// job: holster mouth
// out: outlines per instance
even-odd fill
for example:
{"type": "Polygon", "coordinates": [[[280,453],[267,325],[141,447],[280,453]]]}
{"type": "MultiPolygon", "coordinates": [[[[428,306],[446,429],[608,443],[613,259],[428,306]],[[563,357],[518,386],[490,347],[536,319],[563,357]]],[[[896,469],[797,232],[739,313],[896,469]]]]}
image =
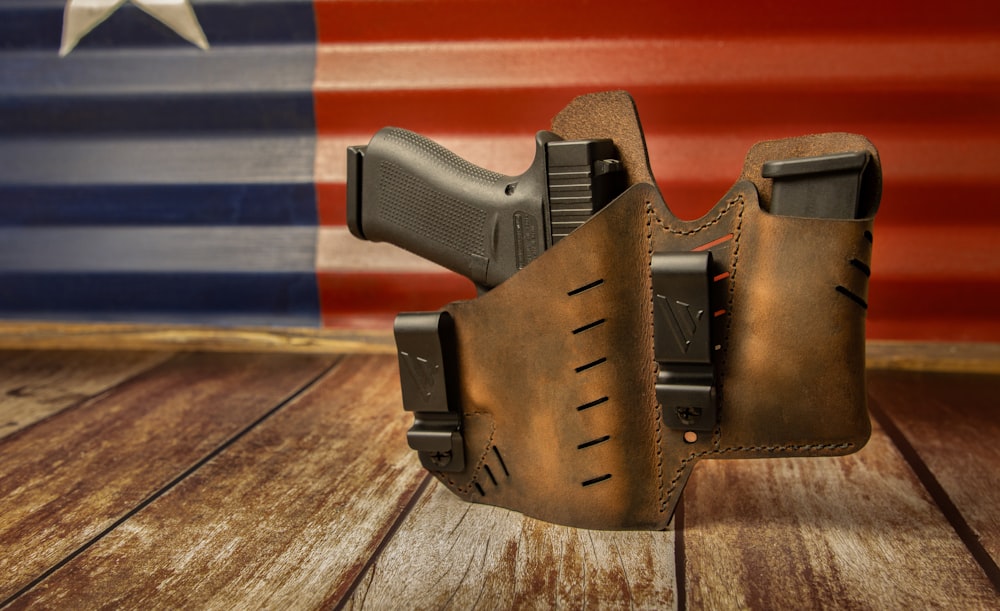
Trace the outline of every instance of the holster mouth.
{"type": "Polygon", "coordinates": [[[422,321],[401,314],[397,335],[406,407],[417,414],[412,440],[425,466],[462,499],[506,507],[550,522],[597,529],[658,529],[665,528],[695,462],[699,459],[834,455],[860,450],[870,433],[864,386],[864,328],[873,220],[882,186],[876,149],[860,135],[828,134],[761,143],[750,150],[741,178],[707,215],[696,221],[681,221],[669,211],[653,181],[632,97],[620,91],[575,99],[553,122],[553,131],[566,138],[612,138],[618,147],[632,186],[597,215],[496,288],[474,300],[454,303],[422,321]],[[764,177],[764,165],[772,160],[821,159],[846,152],[861,154],[855,218],[821,218],[768,211],[783,177],[764,177]]]}

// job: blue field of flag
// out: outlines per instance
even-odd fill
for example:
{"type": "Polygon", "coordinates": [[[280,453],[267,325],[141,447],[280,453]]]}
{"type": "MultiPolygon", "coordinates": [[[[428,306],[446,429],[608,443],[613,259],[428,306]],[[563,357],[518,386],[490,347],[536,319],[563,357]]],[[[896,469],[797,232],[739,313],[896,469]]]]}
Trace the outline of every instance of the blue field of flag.
{"type": "Polygon", "coordinates": [[[315,67],[315,27],[312,1],[205,1],[190,4],[209,46],[202,51],[134,3],[125,3],[81,39],[65,57],[59,56],[70,0],[0,0],[0,235],[0,318],[172,321],[242,324],[317,325],[319,309],[313,258],[316,249],[315,130],[312,89],[315,67]]]}

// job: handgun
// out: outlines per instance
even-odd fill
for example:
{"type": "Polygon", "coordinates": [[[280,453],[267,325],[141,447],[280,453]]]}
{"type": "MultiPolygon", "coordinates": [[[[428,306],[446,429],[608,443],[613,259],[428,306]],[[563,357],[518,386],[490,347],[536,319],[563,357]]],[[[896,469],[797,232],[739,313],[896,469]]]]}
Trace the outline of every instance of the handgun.
{"type": "Polygon", "coordinates": [[[347,224],[353,235],[364,240],[390,242],[471,279],[482,292],[501,283],[588,220],[623,190],[626,182],[616,147],[611,139],[565,140],[550,131],[537,132],[535,156],[529,168],[520,176],[507,176],[472,164],[432,140],[403,128],[385,127],[376,133],[367,146],[351,146],[347,152],[347,224]]]}

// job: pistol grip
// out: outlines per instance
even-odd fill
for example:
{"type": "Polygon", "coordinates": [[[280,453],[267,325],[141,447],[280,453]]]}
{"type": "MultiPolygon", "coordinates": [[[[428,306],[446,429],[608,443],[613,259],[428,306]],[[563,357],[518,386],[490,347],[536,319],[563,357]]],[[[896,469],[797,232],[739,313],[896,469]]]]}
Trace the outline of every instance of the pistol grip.
{"type": "Polygon", "coordinates": [[[545,246],[530,243],[544,238],[543,203],[544,176],[531,170],[519,177],[506,176],[474,165],[427,138],[406,130],[389,127],[377,132],[367,147],[351,147],[348,157],[348,224],[355,235],[369,240],[393,243],[465,276],[480,286],[493,287],[528,262],[517,256],[518,246],[534,258],[545,246]]]}

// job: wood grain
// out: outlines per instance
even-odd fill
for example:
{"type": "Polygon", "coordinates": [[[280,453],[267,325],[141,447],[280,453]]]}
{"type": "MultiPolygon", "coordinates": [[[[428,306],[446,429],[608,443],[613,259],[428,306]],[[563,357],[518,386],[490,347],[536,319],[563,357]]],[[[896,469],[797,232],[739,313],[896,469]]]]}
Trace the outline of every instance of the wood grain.
{"type": "MultiPolygon", "coordinates": [[[[840,458],[702,462],[696,469],[683,499],[682,532],[604,532],[563,528],[493,507],[463,503],[423,472],[404,439],[411,419],[401,411],[395,358],[381,355],[338,357],[288,354],[150,354],[97,350],[0,353],[0,416],[12,404],[63,405],[41,421],[0,440],[0,602],[23,590],[10,607],[299,608],[552,608],[829,608],[998,608],[1000,596],[891,439],[876,424],[870,444],[858,454],[840,458]],[[324,371],[317,382],[285,402],[324,371]],[[677,585],[678,557],[684,582],[677,585]]],[[[1000,471],[999,376],[879,370],[869,374],[872,397],[915,448],[995,560],[1000,546],[999,497],[995,474],[1000,471]]]]}
{"type": "Polygon", "coordinates": [[[463,503],[435,480],[381,554],[363,576],[345,608],[356,609],[389,609],[405,601],[405,607],[416,609],[527,608],[627,608],[668,609],[677,607],[673,532],[616,532],[575,529],[541,522],[501,508],[463,503]]]}
{"type": "Polygon", "coordinates": [[[426,477],[404,439],[409,422],[400,407],[396,365],[392,357],[348,357],[312,389],[259,425],[211,461],[16,601],[14,607],[222,608],[328,608],[345,594],[426,477]]]}
{"type": "Polygon", "coordinates": [[[255,355],[191,354],[178,356],[79,408],[58,414],[40,426],[0,441],[0,602],[79,549],[219,446],[330,366],[334,358],[299,355],[255,355]]]}
{"type": "Polygon", "coordinates": [[[773,459],[753,461],[704,461],[698,465],[684,494],[687,596],[692,608],[945,608],[968,609],[996,608],[1000,602],[997,593],[883,431],[876,426],[869,444],[858,454],[836,458],[773,459]]]}
{"type": "Polygon", "coordinates": [[[934,371],[966,373],[1000,374],[1000,344],[980,342],[924,342],[869,340],[866,345],[866,366],[868,370],[918,371],[934,371]]]}
{"type": "Polygon", "coordinates": [[[0,353],[0,439],[73,405],[78,404],[135,375],[169,358],[172,354],[164,352],[115,352],[61,351],[54,352],[4,351],[0,353]]]}
{"type": "Polygon", "coordinates": [[[870,391],[882,410],[887,413],[909,441],[943,488],[995,562],[1000,563],[1000,420],[1000,376],[929,373],[886,372],[874,372],[869,379],[870,391]]]}
{"type": "Polygon", "coordinates": [[[191,351],[332,353],[395,354],[390,325],[373,329],[330,329],[279,327],[227,327],[133,324],[30,322],[0,322],[0,349],[75,349],[98,350],[178,350],[191,351]]]}
{"type": "MultiPolygon", "coordinates": [[[[343,353],[366,354],[395,354],[390,322],[370,316],[340,317],[341,328],[243,327],[223,327],[116,323],[0,322],[0,350],[126,350],[258,352],[343,353]]],[[[869,340],[866,345],[867,367],[871,369],[1000,373],[1000,343],[922,342],[869,340]]]]}

